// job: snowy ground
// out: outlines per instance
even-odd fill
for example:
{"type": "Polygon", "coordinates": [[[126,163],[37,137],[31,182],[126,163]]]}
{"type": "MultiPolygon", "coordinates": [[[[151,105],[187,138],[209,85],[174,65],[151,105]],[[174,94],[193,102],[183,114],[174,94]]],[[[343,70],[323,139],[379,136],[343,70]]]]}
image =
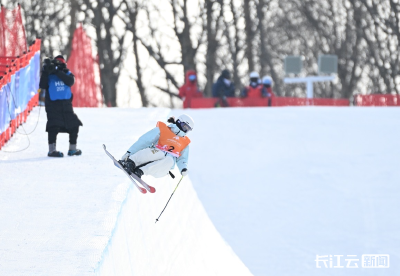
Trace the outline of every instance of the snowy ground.
{"type": "MultiPolygon", "coordinates": [[[[17,135],[0,153],[0,275],[93,275],[95,270],[101,275],[243,275],[249,273],[247,268],[255,275],[394,275],[400,271],[400,220],[399,216],[400,178],[399,165],[400,157],[400,108],[342,108],[289,107],[285,108],[247,108],[192,110],[186,111],[196,120],[196,129],[191,133],[190,178],[181,184],[159,223],[153,224],[177,182],[167,177],[159,181],[147,178],[158,190],[155,195],[142,195],[137,193],[123,174],[114,168],[100,147],[103,142],[118,158],[140,134],[154,126],[157,120],[164,119],[172,112],[167,109],[75,109],[84,124],[78,140],[83,156],[56,160],[46,157],[47,137],[44,131],[46,113],[42,110],[37,130],[30,137],[30,148],[14,154],[5,152],[24,148],[28,144],[25,136],[17,135]],[[362,254],[390,254],[390,269],[343,268],[316,268],[315,255],[342,255],[340,264],[346,266],[347,254],[360,259],[362,254]]],[[[28,133],[34,128],[38,112],[36,108],[24,128],[28,133]]],[[[60,134],[57,147],[66,153],[68,142],[66,134],[60,134]]],[[[181,110],[173,110],[172,114],[179,114],[181,110]]]]}
{"type": "MultiPolygon", "coordinates": [[[[198,199],[189,178],[183,180],[177,193],[158,223],[154,223],[178,181],[166,177],[160,181],[150,178],[145,179],[158,189],[157,193],[142,195],[131,184],[127,177],[114,166],[102,149],[102,143],[106,144],[109,151],[120,157],[139,135],[153,127],[159,119],[167,119],[170,109],[76,109],[77,113],[84,124],[78,139],[78,146],[83,152],[83,156],[54,159],[47,157],[47,135],[44,131],[46,120],[42,109],[37,130],[31,135],[29,148],[21,152],[9,153],[4,151],[16,151],[26,148],[29,140],[23,135],[17,134],[0,153],[0,268],[0,275],[159,275],[251,275],[248,269],[237,257],[216,230],[198,199]]],[[[36,108],[21,132],[29,133],[34,129],[40,109],[36,108]]],[[[57,148],[66,154],[68,147],[68,135],[59,133],[57,148]]]]}
{"type": "Polygon", "coordinates": [[[239,257],[255,275],[397,275],[400,271],[400,216],[400,108],[345,108],[289,107],[266,109],[261,108],[214,110],[194,110],[189,113],[196,119],[197,128],[191,136],[193,141],[191,178],[198,195],[215,226],[239,257]],[[360,260],[362,254],[390,254],[390,269],[316,268],[315,257],[321,255],[342,255],[340,264],[346,266],[347,255],[356,255],[360,260]]]}

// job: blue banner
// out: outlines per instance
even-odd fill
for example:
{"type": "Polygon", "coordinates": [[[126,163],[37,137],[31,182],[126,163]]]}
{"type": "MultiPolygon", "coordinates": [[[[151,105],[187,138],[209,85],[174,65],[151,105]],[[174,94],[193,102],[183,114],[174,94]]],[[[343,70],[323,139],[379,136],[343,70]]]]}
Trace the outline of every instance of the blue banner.
{"type": "Polygon", "coordinates": [[[36,94],[39,87],[40,73],[40,52],[38,51],[31,59],[28,65],[22,68],[12,75],[10,81],[2,87],[0,89],[0,134],[7,130],[10,125],[10,122],[26,109],[28,104],[32,97],[36,94]]]}

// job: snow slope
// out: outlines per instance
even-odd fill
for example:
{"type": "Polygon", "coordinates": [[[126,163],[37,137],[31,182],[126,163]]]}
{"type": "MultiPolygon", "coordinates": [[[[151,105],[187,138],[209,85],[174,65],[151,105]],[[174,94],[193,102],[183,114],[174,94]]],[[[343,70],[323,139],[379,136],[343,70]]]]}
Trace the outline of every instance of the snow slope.
{"type": "MultiPolygon", "coordinates": [[[[47,136],[44,131],[46,120],[42,109],[37,130],[29,136],[30,146],[23,152],[8,153],[3,151],[17,151],[26,147],[28,143],[27,137],[18,133],[0,153],[0,274],[2,275],[251,275],[248,269],[237,257],[216,230],[197,197],[189,178],[183,180],[169,206],[158,223],[154,223],[178,181],[167,177],[159,181],[150,178],[146,179],[158,189],[157,193],[142,195],[131,184],[127,177],[114,166],[102,149],[102,143],[106,144],[109,151],[119,157],[140,135],[154,126],[157,120],[167,118],[170,109],[76,109],[84,125],[79,135],[78,144],[83,151],[83,156],[54,159],[46,157],[47,147],[47,136]]],[[[37,107],[21,131],[29,133],[34,129],[40,111],[37,107]]],[[[57,147],[66,153],[68,146],[68,135],[59,134],[57,147]]]]}
{"type": "Polygon", "coordinates": [[[197,121],[196,130],[192,134],[193,146],[191,150],[191,179],[200,199],[216,228],[254,275],[319,275],[400,275],[400,108],[370,108],[288,107],[284,108],[257,108],[194,110],[188,112],[197,121]],[[390,269],[316,268],[315,259],[317,255],[342,255],[340,264],[346,266],[347,255],[356,255],[360,260],[362,254],[390,254],[390,269]]]}
{"type": "MultiPolygon", "coordinates": [[[[399,156],[400,108],[343,108],[289,107],[284,108],[249,108],[184,110],[195,118],[196,128],[191,134],[190,177],[181,183],[160,221],[153,224],[178,181],[167,177],[161,180],[145,178],[158,189],[156,194],[141,195],[129,183],[125,175],[118,171],[101,149],[102,142],[118,158],[141,134],[172,113],[178,115],[182,110],[156,109],[76,109],[84,124],[78,140],[83,156],[56,160],[45,157],[47,146],[44,109],[37,130],[30,136],[31,144],[27,150],[17,153],[0,153],[0,275],[247,275],[251,273],[255,275],[397,275],[399,271],[400,187],[399,156]],[[316,268],[314,259],[318,255],[342,255],[342,266],[347,255],[390,254],[390,269],[316,268]]],[[[27,143],[26,137],[17,134],[4,150],[23,149],[27,143]]],[[[60,134],[57,147],[66,153],[68,141],[66,134],[60,134]]],[[[35,109],[24,129],[29,132],[34,126],[39,109],[35,109]]]]}

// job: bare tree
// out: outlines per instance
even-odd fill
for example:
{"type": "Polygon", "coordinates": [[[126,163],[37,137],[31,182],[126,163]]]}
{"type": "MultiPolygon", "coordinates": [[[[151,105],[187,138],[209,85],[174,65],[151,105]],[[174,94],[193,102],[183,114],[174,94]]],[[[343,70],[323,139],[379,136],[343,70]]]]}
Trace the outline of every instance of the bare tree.
{"type": "Polygon", "coordinates": [[[181,48],[182,58],[182,64],[185,72],[186,71],[191,69],[196,71],[196,63],[195,59],[197,52],[199,45],[200,47],[202,32],[196,42],[197,45],[193,45],[191,37],[191,31],[192,25],[189,20],[187,8],[187,0],[183,0],[182,6],[178,4],[178,0],[169,0],[172,8],[174,20],[174,24],[173,28],[176,36],[178,39],[181,48]],[[183,25],[183,27],[179,29],[179,25],[183,25]]]}
{"type": "Polygon", "coordinates": [[[120,31],[115,25],[115,21],[118,17],[117,13],[119,12],[123,2],[120,2],[117,7],[112,0],[95,1],[87,0],[83,0],[83,2],[86,6],[86,22],[94,25],[96,32],[96,45],[98,49],[99,56],[102,90],[106,105],[112,107],[116,106],[116,100],[117,96],[116,89],[122,66],[123,58],[127,50],[124,45],[126,34],[124,30],[120,31]]]}
{"type": "Polygon", "coordinates": [[[204,92],[207,96],[211,96],[211,91],[213,82],[217,69],[217,51],[219,47],[218,32],[221,28],[223,15],[223,0],[214,1],[210,0],[204,2],[205,16],[205,30],[207,41],[205,62],[206,68],[205,77],[206,75],[206,83],[205,87],[204,92]]]}
{"type": "Polygon", "coordinates": [[[272,1],[270,0],[259,0],[256,4],[257,17],[258,19],[257,30],[259,34],[259,56],[260,70],[261,76],[266,76],[269,71],[273,80],[275,80],[275,87],[274,89],[276,94],[281,95],[281,83],[277,80],[279,80],[279,76],[277,71],[273,62],[273,57],[270,49],[272,45],[271,39],[273,39],[273,37],[269,35],[267,28],[268,25],[266,21],[271,21],[272,18],[266,18],[265,15],[272,1]]]}
{"type": "Polygon", "coordinates": [[[243,1],[244,11],[245,32],[246,36],[246,56],[248,64],[248,71],[252,71],[255,70],[254,59],[254,42],[255,34],[253,28],[254,23],[253,20],[253,16],[251,8],[252,8],[251,5],[255,2],[251,0],[246,0],[248,1],[243,1]]]}
{"type": "MultiPolygon", "coordinates": [[[[162,37],[158,32],[157,27],[153,26],[153,21],[151,18],[151,14],[150,10],[159,13],[161,17],[161,12],[154,6],[149,3],[147,4],[151,6],[143,6],[144,11],[147,17],[149,32],[148,36],[146,38],[142,37],[137,37],[148,53],[156,62],[160,68],[164,71],[167,82],[172,84],[175,89],[179,89],[179,84],[174,75],[168,68],[169,65],[180,65],[182,60],[176,61],[170,61],[165,57],[162,37]]],[[[170,89],[158,87],[161,91],[166,92],[170,95],[174,94],[178,98],[177,94],[173,93],[170,89]]]]}
{"type": "MultiPolygon", "coordinates": [[[[241,15],[240,7],[235,6],[234,1],[229,1],[228,11],[232,14],[232,20],[228,22],[225,16],[224,19],[224,27],[225,25],[224,35],[226,36],[229,55],[228,57],[231,61],[232,65],[233,77],[233,81],[236,88],[242,88],[242,83],[239,72],[239,68],[241,63],[242,58],[240,58],[244,55],[242,46],[243,44],[242,37],[240,36],[244,35],[239,26],[239,22],[241,15]]],[[[229,65],[225,65],[226,68],[229,65]]]]}
{"type": "Polygon", "coordinates": [[[126,7],[127,18],[128,22],[126,23],[128,31],[129,29],[133,36],[133,51],[135,59],[136,76],[134,80],[137,86],[141,97],[142,105],[145,107],[149,106],[149,102],[144,84],[143,85],[142,69],[140,65],[140,57],[138,49],[138,45],[140,42],[137,35],[137,28],[138,14],[140,7],[138,1],[128,1],[124,0],[126,7]]]}
{"type": "MultiPolygon", "coordinates": [[[[173,19],[171,28],[175,36],[171,39],[180,45],[180,60],[173,60],[166,58],[164,42],[165,36],[159,33],[156,23],[151,18],[151,13],[155,12],[159,14],[159,18],[162,18],[163,11],[160,10],[150,2],[143,6],[143,8],[147,16],[149,32],[147,37],[141,37],[137,36],[138,39],[150,55],[164,72],[166,77],[167,87],[156,86],[159,90],[168,94],[171,98],[170,103],[173,104],[172,97],[178,97],[176,91],[179,89],[180,85],[177,78],[169,67],[172,65],[181,65],[183,70],[182,75],[183,77],[183,72],[190,69],[197,70],[196,57],[198,49],[201,44],[203,35],[203,31],[197,34],[197,37],[194,41],[193,38],[196,34],[192,33],[192,24],[197,22],[192,23],[188,14],[187,0],[180,1],[170,0],[169,3],[171,7],[173,19]]],[[[198,18],[202,18],[201,13],[198,18]]]]}
{"type": "Polygon", "coordinates": [[[396,1],[368,1],[362,0],[360,1],[352,1],[353,6],[358,6],[362,13],[363,18],[361,27],[363,38],[366,42],[370,59],[368,63],[371,64],[369,72],[371,83],[369,89],[376,93],[400,93],[399,86],[400,79],[398,75],[399,71],[399,61],[400,57],[398,53],[398,49],[400,41],[400,4],[396,1]]]}
{"type": "Polygon", "coordinates": [[[317,74],[317,57],[321,54],[333,54],[338,56],[338,81],[333,84],[315,84],[316,97],[350,98],[355,93],[400,93],[400,56],[398,52],[400,40],[400,3],[396,0],[258,0],[239,1],[219,0],[199,0],[194,14],[191,0],[162,0],[162,8],[151,1],[127,0],[86,0],[56,1],[22,0],[21,4],[23,9],[28,40],[32,41],[36,37],[42,37],[42,51],[49,56],[60,53],[68,54],[78,15],[83,11],[86,16],[84,23],[94,27],[101,68],[101,78],[105,100],[108,106],[116,106],[116,88],[127,51],[133,53],[135,65],[129,74],[135,82],[144,106],[155,105],[157,101],[151,103],[147,93],[151,88],[147,83],[147,68],[143,64],[143,50],[149,54],[153,72],[161,72],[165,77],[154,86],[169,97],[168,104],[173,107],[185,70],[196,69],[205,86],[204,91],[207,96],[211,96],[211,88],[217,74],[223,69],[231,69],[235,86],[240,89],[250,70],[259,70],[262,75],[271,75],[274,81],[274,92],[281,96],[304,96],[304,88],[300,85],[283,85],[283,58],[288,55],[304,55],[304,74],[311,75],[317,74]],[[132,43],[125,43],[126,38],[132,32],[132,43]]]}
{"type": "Polygon", "coordinates": [[[77,22],[77,14],[80,8],[78,0],[70,0],[70,12],[69,10],[70,24],[68,30],[69,30],[68,43],[66,47],[65,52],[66,56],[69,57],[71,53],[72,47],[72,41],[74,32],[76,28],[77,22]]]}
{"type": "Polygon", "coordinates": [[[360,68],[360,62],[363,56],[360,32],[357,31],[360,26],[360,18],[357,10],[350,5],[346,5],[345,1],[323,1],[307,0],[300,3],[299,9],[306,20],[305,23],[314,33],[315,42],[313,52],[315,58],[319,54],[334,54],[338,56],[339,62],[338,64],[339,72],[338,76],[340,81],[338,85],[329,87],[324,84],[316,85],[316,94],[322,97],[335,97],[335,93],[341,97],[350,97],[357,83],[361,76],[362,68],[360,68]]]}
{"type": "Polygon", "coordinates": [[[36,0],[32,0],[30,1],[21,1],[22,12],[25,20],[24,24],[28,41],[31,42],[40,37],[42,41],[41,50],[42,54],[50,57],[59,54],[65,54],[66,45],[68,44],[68,40],[62,32],[62,30],[68,28],[65,18],[69,16],[69,6],[67,2],[62,0],[61,1],[53,0],[46,1],[36,0]]]}

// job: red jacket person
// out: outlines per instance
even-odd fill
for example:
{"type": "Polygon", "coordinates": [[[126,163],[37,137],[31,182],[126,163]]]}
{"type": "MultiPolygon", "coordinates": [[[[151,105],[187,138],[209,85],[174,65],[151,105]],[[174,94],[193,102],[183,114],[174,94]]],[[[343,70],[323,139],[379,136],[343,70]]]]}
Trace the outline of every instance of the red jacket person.
{"type": "Polygon", "coordinates": [[[188,70],[186,73],[185,79],[185,83],[179,90],[179,95],[180,97],[183,101],[183,107],[186,108],[190,108],[191,106],[191,99],[194,98],[199,98],[203,97],[202,92],[199,90],[197,82],[197,75],[195,71],[193,70],[188,70]]]}

